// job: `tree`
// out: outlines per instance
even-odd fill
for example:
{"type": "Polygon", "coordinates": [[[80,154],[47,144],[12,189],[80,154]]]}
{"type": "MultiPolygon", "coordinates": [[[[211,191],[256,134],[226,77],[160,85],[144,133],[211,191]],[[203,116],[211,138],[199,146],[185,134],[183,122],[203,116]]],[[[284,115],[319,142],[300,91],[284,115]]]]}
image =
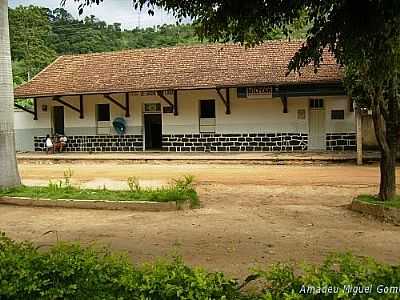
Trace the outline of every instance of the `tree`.
{"type": "Polygon", "coordinates": [[[20,67],[24,67],[24,79],[29,80],[42,69],[54,60],[56,53],[49,45],[48,41],[51,30],[48,14],[50,13],[48,9],[30,5],[32,6],[19,6],[14,9],[9,9],[9,18],[11,53],[13,61],[20,61],[20,67]]]}
{"type": "MultiPolygon", "coordinates": [[[[398,147],[397,136],[399,129],[399,117],[398,74],[396,52],[400,30],[400,0],[370,0],[366,1],[346,0],[301,0],[285,1],[263,0],[192,0],[132,0],[135,8],[147,8],[150,14],[154,13],[152,7],[157,6],[173,12],[178,19],[191,18],[197,25],[197,31],[201,38],[207,38],[213,41],[232,41],[250,45],[254,45],[262,42],[278,29],[288,34],[291,28],[304,12],[310,25],[305,42],[288,64],[288,71],[301,71],[302,67],[312,63],[316,71],[323,60],[323,52],[330,51],[336,58],[338,63],[351,66],[357,69],[366,83],[372,109],[376,135],[381,153],[381,160],[380,164],[381,178],[379,195],[382,200],[395,198],[396,186],[395,166],[398,147]]],[[[86,6],[95,3],[100,4],[104,0],[73,0],[80,3],[78,11],[82,12],[86,6]]]]}
{"type": "Polygon", "coordinates": [[[18,171],[15,150],[14,114],[14,108],[13,85],[10,46],[8,16],[8,0],[0,0],[0,168],[1,172],[0,177],[0,187],[6,187],[18,185],[20,184],[20,179],[18,171]]]}

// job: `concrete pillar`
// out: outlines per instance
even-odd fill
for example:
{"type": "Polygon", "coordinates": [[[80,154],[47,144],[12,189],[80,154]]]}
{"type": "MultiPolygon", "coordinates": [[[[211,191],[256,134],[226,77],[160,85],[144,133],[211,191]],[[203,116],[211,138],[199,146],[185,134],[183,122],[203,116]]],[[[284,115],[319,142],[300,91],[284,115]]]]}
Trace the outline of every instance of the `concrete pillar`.
{"type": "Polygon", "coordinates": [[[363,163],[363,159],[362,140],[362,119],[361,110],[358,108],[356,108],[355,112],[356,122],[356,126],[357,152],[357,165],[362,165],[363,163]]]}

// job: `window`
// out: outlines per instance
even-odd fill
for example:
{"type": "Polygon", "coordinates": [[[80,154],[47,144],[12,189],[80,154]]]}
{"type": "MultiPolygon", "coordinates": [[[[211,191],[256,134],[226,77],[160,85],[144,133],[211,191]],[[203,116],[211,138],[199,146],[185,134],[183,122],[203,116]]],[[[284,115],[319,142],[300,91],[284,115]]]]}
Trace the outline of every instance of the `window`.
{"type": "Polygon", "coordinates": [[[161,104],[159,103],[145,103],[144,106],[144,112],[147,113],[160,113],[161,111],[161,104]]]}
{"type": "Polygon", "coordinates": [[[331,119],[334,120],[344,120],[344,110],[331,110],[331,119]]]}
{"type": "Polygon", "coordinates": [[[97,121],[110,121],[110,105],[108,104],[97,104],[97,121]]]}
{"type": "Polygon", "coordinates": [[[310,99],[310,108],[322,108],[324,107],[324,103],[323,99],[310,99]]]}
{"type": "Polygon", "coordinates": [[[215,100],[200,100],[200,118],[215,118],[215,100]]]}

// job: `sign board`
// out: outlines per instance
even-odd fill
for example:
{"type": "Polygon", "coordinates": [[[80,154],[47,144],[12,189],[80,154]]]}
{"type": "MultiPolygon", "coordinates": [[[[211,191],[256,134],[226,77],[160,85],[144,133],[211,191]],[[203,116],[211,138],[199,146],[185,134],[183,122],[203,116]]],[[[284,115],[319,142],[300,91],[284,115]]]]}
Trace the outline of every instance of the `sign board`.
{"type": "Polygon", "coordinates": [[[272,87],[270,86],[260,86],[258,87],[248,87],[247,90],[247,98],[272,98],[272,87]]]}
{"type": "Polygon", "coordinates": [[[243,87],[237,88],[237,94],[238,98],[259,99],[272,98],[272,86],[257,86],[253,87],[243,87]]]}
{"type": "Polygon", "coordinates": [[[144,113],[160,113],[161,111],[161,104],[159,103],[144,103],[144,113]]]}
{"type": "Polygon", "coordinates": [[[163,113],[173,113],[173,107],[171,106],[167,106],[163,107],[163,113]]]}
{"type": "MultiPolygon", "coordinates": [[[[140,92],[133,92],[133,95],[136,96],[155,96],[157,95],[157,91],[142,91],[140,92]]],[[[163,95],[172,95],[174,94],[174,90],[163,90],[161,91],[163,95]]]]}

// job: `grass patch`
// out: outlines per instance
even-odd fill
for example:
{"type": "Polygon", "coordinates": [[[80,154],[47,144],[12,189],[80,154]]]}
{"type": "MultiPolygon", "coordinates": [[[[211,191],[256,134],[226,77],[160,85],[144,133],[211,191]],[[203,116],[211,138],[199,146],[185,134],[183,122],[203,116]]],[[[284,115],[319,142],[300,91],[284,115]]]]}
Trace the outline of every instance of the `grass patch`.
{"type": "Polygon", "coordinates": [[[128,201],[168,202],[175,202],[179,206],[184,203],[189,202],[192,208],[199,206],[199,199],[193,182],[194,178],[191,176],[185,176],[181,178],[175,179],[167,186],[159,188],[141,188],[137,177],[129,177],[128,182],[129,190],[119,191],[113,191],[105,188],[99,189],[84,189],[79,187],[75,187],[70,184],[70,179],[73,173],[69,172],[64,173],[64,181],[59,181],[56,183],[50,181],[48,186],[40,187],[19,186],[10,188],[0,189],[0,197],[4,196],[15,197],[25,197],[35,199],[50,199],[54,200],[63,199],[90,200],[128,201]]]}
{"type": "Polygon", "coordinates": [[[357,197],[356,200],[373,204],[381,205],[384,207],[400,208],[400,196],[395,196],[397,197],[393,200],[389,201],[381,201],[377,196],[369,195],[361,195],[357,197]]]}

